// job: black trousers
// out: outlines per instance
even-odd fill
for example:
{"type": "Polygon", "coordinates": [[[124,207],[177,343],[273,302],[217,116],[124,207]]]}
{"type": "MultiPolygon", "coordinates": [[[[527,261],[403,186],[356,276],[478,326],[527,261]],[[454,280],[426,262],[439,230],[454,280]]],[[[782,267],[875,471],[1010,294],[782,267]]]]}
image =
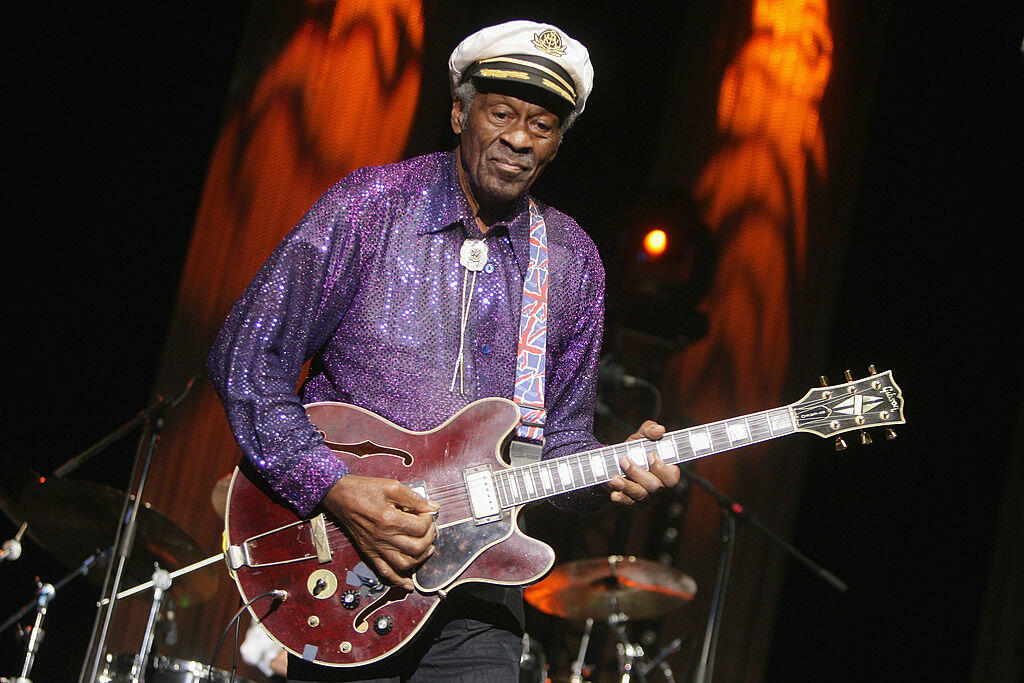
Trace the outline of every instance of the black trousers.
{"type": "Polygon", "coordinates": [[[441,604],[411,643],[401,650],[382,661],[361,667],[341,668],[316,666],[295,657],[289,657],[288,680],[294,683],[313,681],[343,681],[349,683],[519,683],[519,662],[523,652],[523,621],[504,604],[483,600],[463,593],[457,596],[453,594],[441,604]]]}

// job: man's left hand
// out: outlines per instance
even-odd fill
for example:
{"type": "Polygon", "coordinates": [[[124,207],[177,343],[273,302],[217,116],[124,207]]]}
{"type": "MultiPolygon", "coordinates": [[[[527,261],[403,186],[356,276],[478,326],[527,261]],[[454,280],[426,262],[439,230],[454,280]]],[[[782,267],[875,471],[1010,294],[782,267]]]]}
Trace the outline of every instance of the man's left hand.
{"type": "MultiPolygon", "coordinates": [[[[618,504],[633,506],[649,503],[655,494],[667,487],[673,487],[679,482],[680,472],[677,466],[664,463],[656,451],[648,455],[649,470],[639,467],[628,458],[623,458],[619,461],[624,475],[614,477],[603,485],[610,491],[611,501],[618,504]]],[[[641,426],[627,441],[642,439],[658,440],[665,434],[665,427],[651,420],[647,420],[641,426]]]]}

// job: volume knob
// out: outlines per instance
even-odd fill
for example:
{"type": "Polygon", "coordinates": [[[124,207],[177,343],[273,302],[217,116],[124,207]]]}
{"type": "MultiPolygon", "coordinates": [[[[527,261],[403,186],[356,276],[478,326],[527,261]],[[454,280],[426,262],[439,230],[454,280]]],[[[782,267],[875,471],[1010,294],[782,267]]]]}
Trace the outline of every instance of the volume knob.
{"type": "Polygon", "coordinates": [[[350,610],[355,609],[360,603],[360,596],[358,591],[349,589],[343,592],[341,599],[341,604],[345,609],[350,610]]]}
{"type": "Polygon", "coordinates": [[[382,636],[390,633],[393,627],[393,621],[391,617],[387,615],[382,615],[376,618],[375,618],[373,626],[374,630],[377,634],[382,636]]]}

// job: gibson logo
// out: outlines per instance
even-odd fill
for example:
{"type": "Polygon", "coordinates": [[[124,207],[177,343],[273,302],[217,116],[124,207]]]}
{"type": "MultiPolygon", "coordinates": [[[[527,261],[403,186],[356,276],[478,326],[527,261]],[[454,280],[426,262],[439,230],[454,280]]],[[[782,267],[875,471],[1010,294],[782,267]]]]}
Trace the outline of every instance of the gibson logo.
{"type": "Polygon", "coordinates": [[[897,397],[895,388],[891,385],[887,385],[882,388],[882,390],[885,394],[892,408],[897,409],[899,408],[899,402],[897,397]]]}
{"type": "Polygon", "coordinates": [[[554,56],[562,56],[566,53],[567,48],[563,43],[560,35],[554,29],[548,29],[539,34],[535,34],[531,43],[538,49],[554,56]]]}

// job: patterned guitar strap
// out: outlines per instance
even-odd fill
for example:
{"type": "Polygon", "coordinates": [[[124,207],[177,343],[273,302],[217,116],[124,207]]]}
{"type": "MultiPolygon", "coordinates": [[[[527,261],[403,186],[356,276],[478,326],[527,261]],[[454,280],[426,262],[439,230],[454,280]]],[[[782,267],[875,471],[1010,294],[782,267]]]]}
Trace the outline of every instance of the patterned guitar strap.
{"type": "Polygon", "coordinates": [[[545,221],[531,198],[529,202],[530,230],[529,241],[530,261],[524,282],[517,359],[517,372],[513,400],[519,406],[521,419],[516,435],[510,445],[510,464],[517,466],[541,460],[546,416],[545,401],[545,371],[548,288],[548,252],[545,221]]]}

